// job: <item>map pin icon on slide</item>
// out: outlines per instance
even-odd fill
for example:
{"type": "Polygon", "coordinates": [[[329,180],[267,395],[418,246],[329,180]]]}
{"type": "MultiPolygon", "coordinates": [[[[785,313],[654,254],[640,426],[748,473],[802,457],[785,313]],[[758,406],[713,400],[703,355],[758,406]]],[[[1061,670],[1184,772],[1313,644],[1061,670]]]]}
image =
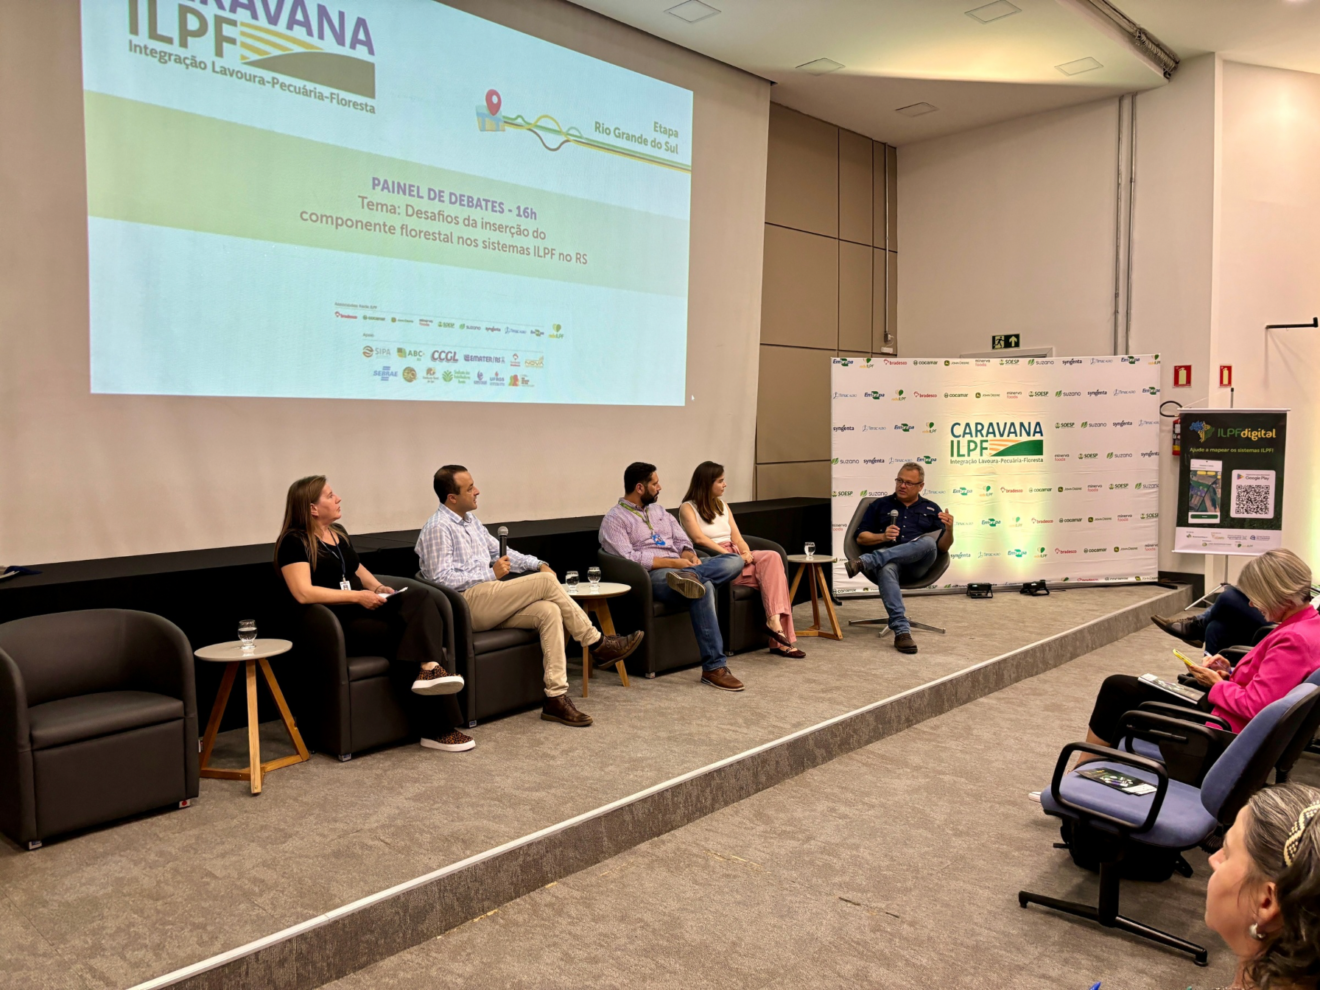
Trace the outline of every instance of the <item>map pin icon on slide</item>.
{"type": "Polygon", "coordinates": [[[501,108],[501,98],[498,91],[494,89],[489,89],[485,95],[486,106],[491,116],[498,116],[501,108]]]}

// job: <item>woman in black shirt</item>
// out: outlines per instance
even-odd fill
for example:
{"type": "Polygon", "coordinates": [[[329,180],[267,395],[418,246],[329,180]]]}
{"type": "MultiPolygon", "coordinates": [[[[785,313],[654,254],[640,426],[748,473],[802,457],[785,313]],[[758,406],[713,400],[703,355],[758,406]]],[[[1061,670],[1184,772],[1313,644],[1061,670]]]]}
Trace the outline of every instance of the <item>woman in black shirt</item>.
{"type": "Polygon", "coordinates": [[[334,493],[324,476],[313,476],[296,481],[288,491],[284,523],[277,544],[275,561],[293,597],[301,604],[324,604],[338,616],[350,654],[390,656],[412,679],[411,691],[421,696],[439,696],[439,702],[419,712],[419,719],[426,727],[420,743],[423,747],[455,752],[473,749],[475,742],[456,728],[463,720],[453,695],[463,687],[463,678],[449,675],[439,661],[444,657],[444,624],[440,611],[430,596],[411,589],[402,594],[382,584],[363,566],[344,528],[339,524],[341,499],[334,493]]]}

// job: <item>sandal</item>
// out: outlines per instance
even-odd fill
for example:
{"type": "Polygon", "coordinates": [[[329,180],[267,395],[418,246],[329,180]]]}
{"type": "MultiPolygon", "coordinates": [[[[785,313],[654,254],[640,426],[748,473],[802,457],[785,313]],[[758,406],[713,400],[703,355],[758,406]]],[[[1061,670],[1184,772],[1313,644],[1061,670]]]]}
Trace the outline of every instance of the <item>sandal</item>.
{"type": "Polygon", "coordinates": [[[790,649],[769,648],[769,652],[775,655],[786,658],[795,659],[805,658],[806,654],[790,644],[790,649]]]}

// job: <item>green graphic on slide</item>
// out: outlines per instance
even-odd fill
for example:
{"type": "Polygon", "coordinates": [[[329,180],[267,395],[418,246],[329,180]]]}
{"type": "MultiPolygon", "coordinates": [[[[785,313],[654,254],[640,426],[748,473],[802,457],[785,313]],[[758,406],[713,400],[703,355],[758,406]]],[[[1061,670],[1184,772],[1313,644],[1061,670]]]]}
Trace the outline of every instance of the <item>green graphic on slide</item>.
{"type": "Polygon", "coordinates": [[[295,35],[258,23],[243,23],[239,30],[242,62],[248,67],[269,71],[373,99],[375,95],[375,63],[350,55],[326,51],[319,46],[295,35]]]}
{"type": "Polygon", "coordinates": [[[85,95],[89,216],[251,239],[680,297],[687,294],[687,220],[518,185],[88,91],[85,95]]]}

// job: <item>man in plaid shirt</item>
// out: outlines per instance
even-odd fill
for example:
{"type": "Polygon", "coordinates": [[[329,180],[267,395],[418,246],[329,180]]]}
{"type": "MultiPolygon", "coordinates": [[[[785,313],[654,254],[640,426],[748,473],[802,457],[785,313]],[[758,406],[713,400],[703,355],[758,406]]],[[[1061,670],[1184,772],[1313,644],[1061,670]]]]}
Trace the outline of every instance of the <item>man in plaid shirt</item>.
{"type": "Polygon", "coordinates": [[[589,646],[594,667],[611,666],[632,654],[644,635],[639,631],[626,636],[603,636],[576,602],[565,593],[552,569],[544,562],[509,548],[506,556],[499,556],[499,544],[474,515],[480,493],[465,466],[447,465],[435,472],[434,489],[441,503],[421,531],[415,548],[425,579],[461,593],[468,604],[474,633],[496,628],[537,628],[542,648],[546,699],[541,718],[577,727],[590,725],[593,718],[579,711],[568,697],[564,629],[580,644],[589,646]],[[517,580],[503,581],[508,574],[530,574],[517,580]]]}

